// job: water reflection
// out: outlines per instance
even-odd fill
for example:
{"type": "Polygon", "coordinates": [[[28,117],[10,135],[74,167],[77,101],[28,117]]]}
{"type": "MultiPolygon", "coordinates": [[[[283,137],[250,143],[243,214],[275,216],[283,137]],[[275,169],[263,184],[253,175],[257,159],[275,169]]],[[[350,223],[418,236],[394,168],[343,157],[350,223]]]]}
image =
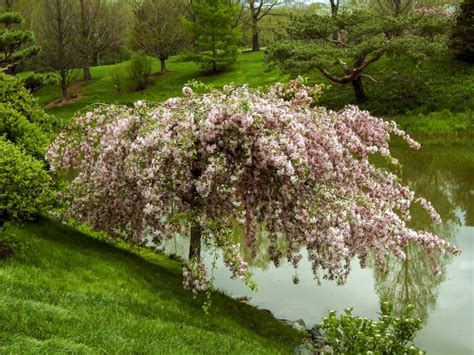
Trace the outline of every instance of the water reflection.
{"type": "MultiPolygon", "coordinates": [[[[466,215],[465,221],[470,217],[472,222],[473,202],[472,196],[473,172],[474,165],[469,163],[470,156],[468,151],[464,151],[458,156],[453,156],[451,152],[447,154],[446,147],[431,146],[413,154],[402,148],[398,149],[396,153],[402,164],[402,178],[415,192],[431,201],[443,219],[443,224],[437,226],[433,225],[428,215],[420,208],[414,209],[411,227],[430,231],[453,243],[461,225],[460,219],[456,216],[455,211],[460,208],[466,215]]],[[[445,255],[436,255],[434,260],[441,270],[441,276],[435,275],[431,260],[421,247],[411,245],[405,249],[407,257],[404,261],[400,261],[392,256],[387,257],[387,266],[384,270],[374,269],[375,288],[381,301],[388,301],[394,304],[394,310],[396,314],[401,314],[408,305],[412,304],[416,306],[416,316],[420,318],[426,322],[430,311],[435,308],[440,285],[445,279],[447,264],[452,261],[452,257],[445,255]]]]}

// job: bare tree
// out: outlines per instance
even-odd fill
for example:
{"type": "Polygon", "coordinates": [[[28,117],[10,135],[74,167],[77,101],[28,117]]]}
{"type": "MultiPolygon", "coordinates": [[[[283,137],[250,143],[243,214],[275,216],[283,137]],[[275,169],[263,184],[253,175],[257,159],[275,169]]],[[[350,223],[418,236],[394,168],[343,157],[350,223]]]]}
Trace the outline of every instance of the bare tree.
{"type": "Polygon", "coordinates": [[[78,54],[75,37],[76,31],[75,25],[76,21],[75,17],[77,13],[76,2],[69,0],[42,0],[42,9],[39,24],[38,32],[43,50],[43,60],[48,67],[58,72],[60,79],[62,99],[69,98],[68,88],[74,79],[74,69],[78,63],[78,54]]]}
{"type": "Polygon", "coordinates": [[[131,47],[136,50],[142,50],[147,54],[160,60],[161,73],[166,72],[166,61],[169,57],[185,47],[189,37],[180,18],[186,13],[182,2],[178,1],[160,0],[145,0],[139,1],[135,0],[133,3],[133,9],[135,16],[135,21],[131,37],[131,47]]]}
{"type": "Polygon", "coordinates": [[[79,16],[77,17],[78,23],[76,27],[79,33],[78,49],[80,56],[81,64],[83,71],[83,80],[89,80],[92,78],[90,68],[91,63],[93,58],[97,57],[98,54],[110,49],[115,49],[121,47],[124,31],[123,27],[124,19],[124,13],[120,3],[114,1],[104,0],[79,0],[79,16]]]}
{"type": "Polygon", "coordinates": [[[272,9],[276,6],[286,3],[288,1],[280,0],[243,0],[243,6],[248,9],[249,14],[251,23],[252,35],[252,51],[259,51],[260,49],[259,34],[260,30],[259,25],[259,21],[266,16],[270,14],[272,9]]]}
{"type": "Polygon", "coordinates": [[[328,0],[330,1],[331,11],[331,16],[336,17],[337,15],[339,10],[340,0],[328,0]]]}

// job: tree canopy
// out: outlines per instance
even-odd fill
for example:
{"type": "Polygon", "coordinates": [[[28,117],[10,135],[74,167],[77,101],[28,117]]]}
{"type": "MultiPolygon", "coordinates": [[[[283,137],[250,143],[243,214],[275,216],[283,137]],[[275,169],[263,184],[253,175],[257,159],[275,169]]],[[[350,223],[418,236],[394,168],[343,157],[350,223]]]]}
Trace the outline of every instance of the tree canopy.
{"type": "Polygon", "coordinates": [[[0,69],[8,73],[14,73],[18,65],[38,54],[41,48],[35,44],[33,32],[14,28],[14,26],[22,24],[22,19],[19,13],[9,12],[5,12],[0,14],[0,23],[3,27],[0,31],[0,69]]]}
{"type": "Polygon", "coordinates": [[[196,0],[191,3],[192,16],[186,21],[186,25],[193,37],[194,43],[194,52],[191,57],[200,64],[203,69],[210,72],[215,73],[226,69],[236,62],[238,51],[238,44],[241,34],[235,22],[236,16],[239,10],[238,6],[227,0],[196,0]]]}
{"type": "Polygon", "coordinates": [[[184,27],[182,20],[184,13],[184,7],[182,2],[176,1],[171,2],[166,0],[146,0],[135,5],[134,10],[135,19],[131,35],[131,47],[135,50],[142,50],[149,55],[160,59],[161,69],[162,74],[166,71],[166,61],[168,57],[175,54],[179,51],[184,49],[189,37],[184,27]]]}
{"type": "Polygon", "coordinates": [[[378,15],[360,11],[330,17],[316,14],[294,17],[289,29],[290,39],[276,43],[269,49],[268,59],[279,66],[285,71],[296,75],[310,73],[315,70],[319,71],[329,80],[338,84],[352,84],[357,102],[363,102],[366,98],[363,86],[363,79],[377,80],[365,74],[366,68],[378,61],[384,56],[408,56],[413,59],[415,63],[443,47],[442,37],[445,32],[446,20],[445,16],[437,14],[432,15],[421,13],[410,16],[398,17],[378,15]]]}

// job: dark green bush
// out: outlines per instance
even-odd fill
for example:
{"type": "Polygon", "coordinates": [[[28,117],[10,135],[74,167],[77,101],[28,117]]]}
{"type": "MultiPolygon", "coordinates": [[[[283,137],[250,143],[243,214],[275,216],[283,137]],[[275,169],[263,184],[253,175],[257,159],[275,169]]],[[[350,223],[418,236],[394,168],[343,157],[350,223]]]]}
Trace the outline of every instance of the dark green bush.
{"type": "Polygon", "coordinates": [[[37,101],[29,92],[18,78],[0,73],[0,103],[9,108],[20,113],[23,116],[30,122],[39,125],[43,131],[50,131],[57,127],[57,121],[45,113],[42,108],[38,105],[37,101]]]}
{"type": "Polygon", "coordinates": [[[150,77],[152,69],[152,60],[147,55],[142,52],[136,52],[132,57],[128,65],[127,71],[129,80],[133,89],[138,91],[143,90],[147,87],[150,82],[150,77]]]}
{"type": "Polygon", "coordinates": [[[474,0],[464,0],[460,6],[460,12],[456,19],[456,23],[453,29],[451,37],[450,46],[456,56],[460,59],[470,63],[474,63],[474,0]]]}
{"type": "Polygon", "coordinates": [[[34,92],[46,86],[59,85],[60,77],[55,73],[34,73],[22,78],[22,82],[25,87],[30,92],[34,92]]]}
{"type": "Polygon", "coordinates": [[[23,219],[28,219],[32,217],[42,208],[48,205],[51,201],[50,184],[50,178],[44,167],[43,163],[27,154],[22,150],[11,142],[7,141],[4,137],[0,137],[0,226],[8,220],[23,219]]]}
{"type": "Polygon", "coordinates": [[[24,148],[26,152],[38,158],[42,158],[48,145],[48,138],[37,124],[33,123],[26,119],[27,118],[17,111],[2,103],[0,103],[0,136],[4,137],[11,142],[24,148]]]}
{"type": "Polygon", "coordinates": [[[321,326],[325,333],[325,340],[333,349],[336,354],[419,354],[420,350],[413,345],[415,333],[422,328],[422,321],[411,318],[414,308],[409,306],[401,318],[397,318],[391,315],[393,307],[387,303],[381,303],[381,313],[378,321],[374,321],[370,319],[358,317],[352,315],[352,309],[346,309],[344,314],[338,318],[335,311],[331,311],[327,317],[325,317],[321,326]]]}

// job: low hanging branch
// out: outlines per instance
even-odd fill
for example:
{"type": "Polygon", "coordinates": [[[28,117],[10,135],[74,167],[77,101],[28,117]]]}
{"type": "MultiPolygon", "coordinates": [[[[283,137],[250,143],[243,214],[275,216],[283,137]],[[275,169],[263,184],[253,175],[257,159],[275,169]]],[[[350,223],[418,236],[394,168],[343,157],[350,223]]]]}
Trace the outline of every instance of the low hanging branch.
{"type": "Polygon", "coordinates": [[[377,265],[384,264],[389,253],[401,259],[405,258],[404,249],[410,244],[420,245],[429,254],[458,253],[457,249],[431,232],[411,230],[405,223],[410,219],[410,208],[415,203],[421,204],[437,223],[441,220],[430,204],[401,183],[395,174],[370,164],[369,157],[376,153],[391,159],[388,142],[391,135],[399,135],[415,149],[420,146],[396,126],[351,106],[338,113],[311,107],[312,97],[320,91],[319,87],[307,88],[301,78],[286,85],[278,84],[266,91],[230,86],[199,96],[188,86],[183,89],[184,96],[153,104],[137,102],[133,108],[118,106],[103,107],[77,118],[56,140],[46,156],[54,171],[67,169],[76,172],[66,196],[70,214],[78,220],[131,243],[143,243],[153,236],[156,243],[179,234],[191,236],[190,259],[184,270],[184,284],[195,291],[207,289],[206,269],[200,257],[201,243],[221,250],[226,264],[235,276],[251,283],[248,264],[239,253],[240,247],[231,236],[237,224],[244,232],[246,245],[256,254],[258,239],[268,238],[270,259],[278,266],[283,256],[296,267],[306,251],[315,276],[344,283],[349,273],[351,260],[356,256],[364,267],[370,254],[377,265]],[[287,249],[278,248],[280,238],[285,238],[287,249]]]}

